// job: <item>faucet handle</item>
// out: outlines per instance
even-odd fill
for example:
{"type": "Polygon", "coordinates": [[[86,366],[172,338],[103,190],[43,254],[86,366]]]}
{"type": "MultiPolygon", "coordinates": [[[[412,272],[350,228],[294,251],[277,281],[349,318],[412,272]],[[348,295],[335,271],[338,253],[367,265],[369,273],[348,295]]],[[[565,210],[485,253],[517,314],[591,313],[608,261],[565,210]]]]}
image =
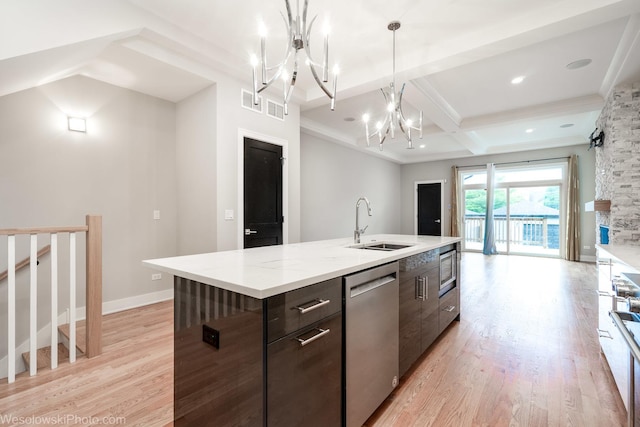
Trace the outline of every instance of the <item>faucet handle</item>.
{"type": "Polygon", "coordinates": [[[360,233],[364,233],[365,231],[368,227],[368,225],[366,226],[360,230],[360,233]]]}

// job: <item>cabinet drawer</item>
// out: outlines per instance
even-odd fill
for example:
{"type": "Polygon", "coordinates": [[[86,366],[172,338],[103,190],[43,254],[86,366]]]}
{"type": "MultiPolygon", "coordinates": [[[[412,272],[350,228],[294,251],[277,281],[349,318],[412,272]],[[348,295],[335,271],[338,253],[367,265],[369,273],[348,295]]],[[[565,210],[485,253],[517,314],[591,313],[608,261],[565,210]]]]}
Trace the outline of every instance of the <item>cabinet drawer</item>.
{"type": "Polygon", "coordinates": [[[311,427],[340,426],[341,420],[342,325],[342,317],[339,313],[272,343],[267,346],[267,425],[279,427],[295,427],[302,426],[311,427]]]}
{"type": "Polygon", "coordinates": [[[441,333],[460,313],[459,296],[459,291],[456,286],[441,297],[439,303],[439,329],[441,333]]]}
{"type": "Polygon", "coordinates": [[[271,342],[304,327],[340,311],[342,304],[342,281],[340,277],[268,298],[267,303],[267,341],[271,342]]]}

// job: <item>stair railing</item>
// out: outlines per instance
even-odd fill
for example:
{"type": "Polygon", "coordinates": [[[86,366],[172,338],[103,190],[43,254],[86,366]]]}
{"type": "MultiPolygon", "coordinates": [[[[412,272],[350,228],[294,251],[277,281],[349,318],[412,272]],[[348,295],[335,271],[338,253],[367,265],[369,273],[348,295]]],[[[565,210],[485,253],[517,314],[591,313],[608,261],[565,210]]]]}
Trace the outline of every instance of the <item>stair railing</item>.
{"type": "Polygon", "coordinates": [[[30,312],[29,331],[30,359],[29,363],[30,375],[35,375],[37,371],[37,282],[38,234],[50,235],[51,271],[51,369],[57,368],[58,326],[57,322],[58,312],[58,234],[69,233],[69,360],[72,364],[76,359],[76,236],[80,231],[86,234],[86,357],[90,358],[99,355],[102,349],[102,217],[97,215],[86,215],[86,225],[82,226],[0,229],[0,235],[7,235],[8,260],[6,276],[8,280],[8,329],[7,333],[8,351],[7,379],[9,383],[15,382],[15,373],[16,287],[16,271],[26,265],[30,265],[30,312]],[[15,263],[15,235],[30,235],[30,255],[28,263],[15,263]]]}
{"type": "MultiPolygon", "coordinates": [[[[30,265],[31,261],[31,257],[28,257],[15,264],[15,271],[16,273],[23,268],[30,265]]],[[[51,248],[51,244],[45,246],[37,252],[37,265],[39,262],[39,258],[50,252],[51,248]]],[[[0,282],[8,278],[8,269],[1,273],[0,274],[0,282]]]]}

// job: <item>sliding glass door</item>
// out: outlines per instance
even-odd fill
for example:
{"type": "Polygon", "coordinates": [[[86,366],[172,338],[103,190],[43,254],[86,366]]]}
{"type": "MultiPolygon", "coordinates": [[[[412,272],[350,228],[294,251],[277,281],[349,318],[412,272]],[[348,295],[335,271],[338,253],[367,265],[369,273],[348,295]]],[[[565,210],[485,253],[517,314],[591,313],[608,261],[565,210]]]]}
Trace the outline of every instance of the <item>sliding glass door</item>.
{"type": "MultiPolygon", "coordinates": [[[[500,168],[496,169],[496,184],[494,200],[494,225],[496,248],[500,254],[515,254],[559,257],[564,235],[563,226],[564,202],[561,197],[565,172],[565,164],[552,164],[535,166],[500,168]]],[[[473,251],[483,250],[486,210],[486,171],[461,172],[462,204],[464,210],[463,249],[473,251]]]]}
{"type": "Polygon", "coordinates": [[[500,212],[500,216],[496,215],[496,221],[504,221],[508,234],[506,253],[534,255],[542,255],[559,257],[560,239],[560,185],[531,187],[524,187],[508,188],[509,202],[506,209],[500,212]]]}

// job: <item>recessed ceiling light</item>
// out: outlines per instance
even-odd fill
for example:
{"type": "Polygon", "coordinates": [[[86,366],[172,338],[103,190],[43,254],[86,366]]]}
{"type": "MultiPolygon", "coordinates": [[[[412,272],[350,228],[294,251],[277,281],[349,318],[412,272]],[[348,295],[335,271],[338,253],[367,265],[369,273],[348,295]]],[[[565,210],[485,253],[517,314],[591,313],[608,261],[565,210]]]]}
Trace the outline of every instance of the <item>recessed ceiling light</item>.
{"type": "Polygon", "coordinates": [[[568,128],[574,126],[574,124],[572,123],[566,123],[559,126],[562,128],[568,128]]]}
{"type": "Polygon", "coordinates": [[[592,61],[591,59],[587,58],[583,59],[581,59],[570,63],[566,65],[566,69],[573,70],[585,67],[589,65],[592,61]]]}
{"type": "Polygon", "coordinates": [[[531,133],[535,130],[532,128],[528,128],[530,129],[526,129],[525,132],[527,133],[531,133]]]}
{"type": "Polygon", "coordinates": [[[421,149],[426,147],[426,145],[425,144],[421,144],[420,146],[419,144],[419,148],[421,148],[421,149]]]}
{"type": "Polygon", "coordinates": [[[355,121],[355,118],[353,117],[345,117],[344,120],[346,122],[351,122],[355,121]]]}
{"type": "Polygon", "coordinates": [[[515,85],[519,84],[523,82],[525,78],[525,76],[517,76],[511,80],[511,84],[515,85]]]}

